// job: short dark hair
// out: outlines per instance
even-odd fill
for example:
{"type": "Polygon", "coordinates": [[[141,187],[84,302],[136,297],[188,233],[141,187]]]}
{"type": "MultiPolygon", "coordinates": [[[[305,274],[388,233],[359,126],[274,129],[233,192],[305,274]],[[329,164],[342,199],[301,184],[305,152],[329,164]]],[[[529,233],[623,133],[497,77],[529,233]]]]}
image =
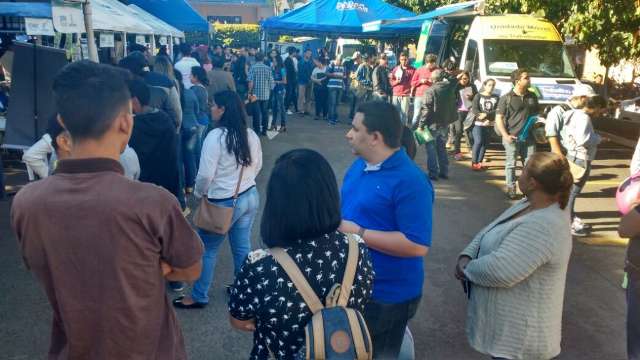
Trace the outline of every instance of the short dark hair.
{"type": "Polygon", "coordinates": [[[356,111],[364,114],[363,124],[366,128],[368,133],[379,132],[382,134],[384,142],[389,148],[397,148],[401,146],[401,142],[403,127],[397,108],[388,102],[378,101],[364,103],[359,105],[356,111]]]}
{"type": "Polygon", "coordinates": [[[335,174],[326,159],[316,151],[308,149],[295,149],[284,154],[277,159],[267,186],[266,201],[260,228],[262,240],[268,247],[288,247],[298,239],[307,239],[316,237],[336,231],[341,222],[340,199],[335,174]]]}
{"type": "Polygon", "coordinates": [[[399,57],[403,57],[403,56],[407,58],[409,58],[409,54],[408,53],[403,51],[403,53],[402,51],[399,55],[399,57]]]}
{"type": "Polygon", "coordinates": [[[180,46],[180,53],[185,56],[191,56],[192,51],[191,46],[190,44],[186,43],[182,43],[180,46]]]}
{"type": "Polygon", "coordinates": [[[84,60],[69,64],[62,68],[55,77],[53,84],[54,99],[56,107],[63,121],[64,125],[73,139],[99,139],[105,134],[115,119],[130,103],[130,95],[126,81],[131,77],[122,70],[111,66],[84,60]]]}
{"type": "Polygon", "coordinates": [[[260,51],[259,51],[254,55],[255,57],[256,62],[260,62],[264,61],[264,53],[260,51]]]}
{"type": "Polygon", "coordinates": [[[518,80],[520,80],[522,74],[524,73],[528,73],[528,70],[525,68],[518,68],[518,69],[513,71],[511,74],[511,80],[514,85],[515,85],[518,80]]]}
{"type": "Polygon", "coordinates": [[[587,99],[584,106],[585,108],[594,109],[603,109],[607,107],[607,103],[603,96],[599,95],[595,95],[593,96],[587,97],[587,99]]]}
{"type": "Polygon", "coordinates": [[[56,139],[61,133],[65,131],[65,130],[60,124],[58,121],[57,117],[57,113],[55,113],[55,114],[50,117],[49,117],[48,121],[47,132],[51,138],[52,142],[51,141],[51,145],[56,152],[58,149],[58,145],[56,139]]]}
{"type": "Polygon", "coordinates": [[[140,76],[143,75],[145,66],[147,66],[147,61],[143,54],[137,51],[130,54],[126,57],[120,60],[118,64],[119,67],[129,70],[132,74],[140,76]]]}
{"type": "Polygon", "coordinates": [[[135,98],[139,101],[140,105],[145,106],[149,105],[150,99],[150,91],[149,87],[142,79],[136,78],[137,79],[132,79],[127,82],[130,94],[131,94],[131,98],[135,98]]]}
{"type": "Polygon", "coordinates": [[[136,43],[132,43],[134,44],[129,45],[129,52],[133,52],[136,51],[144,53],[145,52],[148,50],[146,46],[136,43]]]}
{"type": "Polygon", "coordinates": [[[212,66],[215,68],[223,68],[226,60],[225,59],[223,56],[214,55],[212,59],[212,66]]]}

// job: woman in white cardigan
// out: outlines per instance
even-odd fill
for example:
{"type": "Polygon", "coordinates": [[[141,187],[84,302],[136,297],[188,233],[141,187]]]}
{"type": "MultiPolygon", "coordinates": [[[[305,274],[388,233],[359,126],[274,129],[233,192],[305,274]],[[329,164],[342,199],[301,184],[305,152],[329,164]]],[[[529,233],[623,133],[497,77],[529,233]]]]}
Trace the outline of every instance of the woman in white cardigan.
{"type": "Polygon", "coordinates": [[[507,210],[478,234],[460,255],[456,269],[456,277],[462,280],[469,297],[467,323],[466,330],[470,345],[478,351],[498,359],[552,359],[560,353],[562,314],[567,268],[572,247],[570,228],[570,216],[566,206],[573,181],[567,160],[559,155],[547,152],[533,154],[518,180],[520,189],[527,197],[507,210]]]}

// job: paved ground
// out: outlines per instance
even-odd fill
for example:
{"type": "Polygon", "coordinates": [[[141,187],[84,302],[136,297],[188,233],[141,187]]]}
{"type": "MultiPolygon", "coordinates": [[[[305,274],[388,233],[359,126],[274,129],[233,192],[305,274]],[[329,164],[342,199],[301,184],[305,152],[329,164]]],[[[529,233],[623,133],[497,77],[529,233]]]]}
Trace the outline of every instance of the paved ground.
{"type": "MultiPolygon", "coordinates": [[[[596,224],[593,238],[575,241],[568,275],[563,327],[563,352],[559,359],[620,360],[625,359],[624,342],[624,294],[621,286],[624,243],[615,235],[618,219],[612,197],[616,186],[626,175],[630,150],[607,144],[601,152],[591,181],[577,206],[585,220],[596,224]]],[[[503,156],[497,147],[489,152],[491,170],[486,173],[471,173],[466,162],[452,165],[450,180],[436,183],[437,194],[435,213],[433,245],[426,259],[426,280],[422,304],[415,319],[409,324],[415,336],[417,359],[483,359],[467,345],[464,330],[466,300],[459,284],[451,274],[458,253],[479,229],[510,205],[501,192],[502,173],[499,169],[503,156]]],[[[0,202],[0,294],[0,359],[42,359],[47,349],[51,316],[46,299],[31,275],[25,270],[8,224],[10,202],[0,202]]],[[[232,266],[229,251],[227,246],[220,255],[210,304],[205,310],[178,311],[191,359],[242,359],[247,357],[251,344],[251,335],[232,330],[228,324],[223,284],[232,280],[232,266]]],[[[305,147],[317,150],[329,159],[340,181],[353,158],[343,136],[349,127],[344,124],[333,127],[309,118],[290,117],[289,132],[263,142],[264,168],[258,179],[258,189],[263,192],[272,166],[277,156],[289,149],[305,147]]],[[[420,148],[416,162],[425,168],[424,148],[420,148]]],[[[10,182],[25,178],[19,171],[11,175],[10,182]]],[[[260,243],[254,226],[253,245],[259,247],[260,243]]]]}

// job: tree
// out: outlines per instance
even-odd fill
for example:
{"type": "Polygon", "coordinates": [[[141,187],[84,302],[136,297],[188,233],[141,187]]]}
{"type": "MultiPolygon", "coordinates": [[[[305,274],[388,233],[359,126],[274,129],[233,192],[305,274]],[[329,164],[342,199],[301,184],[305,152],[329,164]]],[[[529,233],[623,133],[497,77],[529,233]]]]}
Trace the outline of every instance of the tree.
{"type": "Polygon", "coordinates": [[[598,56],[601,63],[606,68],[605,79],[605,96],[607,95],[608,73],[609,68],[623,60],[631,60],[640,58],[640,0],[591,0],[578,2],[572,6],[572,13],[568,18],[563,32],[575,39],[576,43],[583,45],[587,48],[598,48],[598,56]]]}

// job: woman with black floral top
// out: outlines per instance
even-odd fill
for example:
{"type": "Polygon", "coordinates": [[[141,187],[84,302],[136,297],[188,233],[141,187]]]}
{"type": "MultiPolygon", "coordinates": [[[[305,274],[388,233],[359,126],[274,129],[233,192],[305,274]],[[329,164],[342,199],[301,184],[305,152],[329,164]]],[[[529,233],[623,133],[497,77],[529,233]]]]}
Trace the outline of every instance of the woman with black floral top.
{"type": "MultiPolygon", "coordinates": [[[[348,251],[348,237],[337,230],[341,220],[340,201],[335,175],[327,161],[315,151],[303,149],[286,152],[276,162],[267,189],[267,198],[261,225],[261,237],[268,248],[282,247],[295,262],[305,276],[311,287],[323,302],[334,284],[341,282],[345,270],[348,251]]],[[[241,330],[254,332],[254,343],[250,359],[268,359],[271,355],[279,359],[297,358],[305,344],[304,327],[313,315],[289,277],[266,249],[250,253],[231,289],[229,302],[230,320],[233,327],[241,330]]],[[[371,295],[374,274],[368,251],[364,243],[360,243],[357,269],[348,306],[362,312],[371,295]]]]}

